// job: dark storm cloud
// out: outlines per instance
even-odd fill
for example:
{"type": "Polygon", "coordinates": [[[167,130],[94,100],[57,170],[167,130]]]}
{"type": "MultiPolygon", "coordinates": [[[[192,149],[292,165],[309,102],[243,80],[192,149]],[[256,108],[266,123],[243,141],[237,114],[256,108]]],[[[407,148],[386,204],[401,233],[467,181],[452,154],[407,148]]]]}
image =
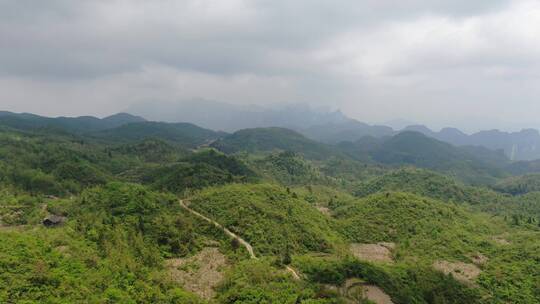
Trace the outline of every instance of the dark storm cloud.
{"type": "Polygon", "coordinates": [[[243,103],[305,102],[342,108],[360,119],[376,122],[400,117],[440,124],[462,123],[468,116],[476,116],[475,122],[534,120],[532,113],[537,110],[536,101],[540,46],[538,42],[540,6],[536,1],[520,0],[509,1],[419,0],[404,1],[358,0],[306,0],[296,1],[274,0],[176,0],[97,0],[79,1],[57,0],[0,0],[0,104],[3,108],[57,114],[103,114],[124,109],[130,104],[142,100],[175,100],[199,96],[205,98],[243,103]],[[443,112],[447,115],[433,115],[433,111],[443,112]]]}

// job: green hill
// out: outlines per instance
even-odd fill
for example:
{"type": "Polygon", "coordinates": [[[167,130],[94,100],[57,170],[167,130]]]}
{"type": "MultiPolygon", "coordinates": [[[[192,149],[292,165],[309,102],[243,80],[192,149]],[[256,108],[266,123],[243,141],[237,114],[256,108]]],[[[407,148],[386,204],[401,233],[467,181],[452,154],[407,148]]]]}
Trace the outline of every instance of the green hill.
{"type": "Polygon", "coordinates": [[[527,223],[536,226],[540,226],[540,192],[536,191],[537,192],[531,192],[515,197],[516,207],[511,209],[508,213],[513,214],[512,222],[518,221],[521,224],[527,223]]]}
{"type": "Polygon", "coordinates": [[[447,232],[452,225],[470,220],[470,214],[459,207],[432,199],[412,194],[397,192],[388,192],[371,195],[348,205],[342,206],[334,210],[334,215],[342,226],[342,230],[352,241],[370,243],[386,241],[397,242],[419,236],[428,239],[434,239],[434,235],[447,232]]]}
{"type": "Polygon", "coordinates": [[[123,143],[143,140],[146,139],[158,139],[174,143],[182,146],[186,148],[194,148],[201,145],[210,143],[224,135],[221,133],[199,127],[195,125],[187,123],[173,123],[151,122],[142,122],[140,123],[131,123],[119,127],[98,132],[91,134],[96,138],[110,142],[118,142],[123,143]]]}
{"type": "Polygon", "coordinates": [[[314,183],[323,183],[328,182],[328,179],[309,161],[303,158],[301,154],[288,151],[283,152],[277,152],[261,157],[252,157],[247,160],[251,168],[259,174],[269,180],[275,181],[284,185],[302,185],[314,183]]]}
{"type": "Polygon", "coordinates": [[[212,146],[226,153],[234,153],[243,151],[251,153],[281,151],[289,151],[299,153],[310,159],[324,159],[334,155],[339,154],[332,146],[327,145],[311,140],[296,132],[288,129],[280,128],[257,128],[253,129],[246,129],[238,131],[213,143],[212,146]]]}
{"type": "Polygon", "coordinates": [[[152,303],[202,303],[197,297],[183,290],[168,280],[164,273],[160,273],[163,257],[182,256],[198,251],[200,234],[194,231],[195,223],[182,213],[175,198],[153,192],[139,185],[112,183],[85,191],[80,198],[65,200],[49,200],[46,210],[39,203],[34,207],[44,217],[48,211],[67,216],[67,224],[54,228],[46,228],[34,222],[28,222],[26,226],[4,227],[0,228],[0,303],[152,303]]]}
{"type": "Polygon", "coordinates": [[[125,143],[108,150],[113,154],[117,154],[135,157],[143,162],[158,163],[171,162],[176,161],[179,156],[184,156],[190,154],[187,150],[159,139],[153,139],[149,138],[138,142],[129,143],[125,143]]]}
{"type": "Polygon", "coordinates": [[[448,202],[463,203],[467,203],[484,207],[496,205],[501,207],[509,203],[510,198],[495,192],[487,188],[468,186],[456,181],[449,177],[427,170],[411,168],[405,168],[396,170],[361,183],[355,192],[356,195],[362,197],[377,193],[392,191],[406,192],[424,196],[448,202]]]}
{"type": "MultiPolygon", "coordinates": [[[[505,175],[503,170],[493,165],[491,158],[487,162],[470,153],[470,149],[455,147],[449,144],[428,137],[420,133],[416,132],[406,131],[389,138],[380,139],[378,143],[370,139],[367,145],[359,143],[356,145],[363,148],[357,150],[359,154],[368,153],[372,159],[380,163],[396,166],[409,165],[433,170],[457,177],[464,182],[475,184],[487,184],[494,183],[496,179],[505,175]]],[[[349,154],[353,151],[349,147],[349,154]]]]}
{"type": "Polygon", "coordinates": [[[276,254],[281,254],[288,248],[293,252],[331,252],[341,239],[333,229],[333,222],[307,202],[301,199],[296,195],[280,187],[266,184],[242,185],[237,184],[214,188],[204,190],[190,199],[192,208],[219,222],[251,243],[257,253],[265,255],[276,254]]]}
{"type": "MultiPolygon", "coordinates": [[[[429,269],[434,262],[441,260],[477,266],[480,271],[475,287],[485,298],[481,303],[537,303],[539,294],[537,289],[538,279],[537,274],[540,269],[540,264],[531,261],[539,256],[538,230],[520,231],[513,230],[501,220],[485,214],[474,212],[468,209],[420,196],[404,193],[389,192],[376,194],[342,206],[334,210],[334,215],[340,226],[340,231],[351,241],[363,243],[386,242],[393,242],[397,245],[391,254],[397,269],[407,268],[409,273],[425,268],[429,269]],[[482,257],[483,261],[479,262],[477,257],[482,257]]],[[[454,303],[460,303],[465,299],[456,298],[454,303]]]]}
{"type": "Polygon", "coordinates": [[[228,156],[214,150],[201,151],[180,159],[178,162],[157,167],[148,168],[139,178],[140,182],[151,185],[155,189],[181,194],[188,189],[194,190],[216,185],[221,185],[229,183],[234,183],[245,182],[256,178],[255,173],[248,168],[243,162],[232,156],[228,156]]]}
{"type": "Polygon", "coordinates": [[[194,164],[207,164],[218,168],[226,171],[233,175],[238,176],[242,176],[251,177],[256,174],[242,161],[238,158],[234,156],[229,156],[217,151],[213,149],[207,149],[190,155],[186,157],[181,160],[182,162],[186,162],[194,164]]]}
{"type": "Polygon", "coordinates": [[[55,134],[39,135],[13,131],[5,132],[0,131],[0,170],[1,174],[0,183],[34,194],[40,194],[59,195],[79,192],[85,187],[101,184],[109,180],[116,171],[129,166],[133,163],[126,159],[110,157],[104,150],[97,146],[85,142],[78,137],[68,136],[59,136],[55,134]]]}
{"type": "Polygon", "coordinates": [[[48,129],[54,129],[77,133],[84,133],[114,128],[130,123],[141,122],[145,121],[143,118],[125,113],[120,113],[101,119],[92,116],[70,117],[59,117],[53,118],[25,113],[20,114],[8,112],[0,112],[0,125],[7,126],[16,129],[25,130],[48,129]]]}
{"type": "MultiPolygon", "coordinates": [[[[109,129],[78,133],[68,120],[63,127],[33,122],[35,114],[1,115],[31,126],[18,128],[0,123],[0,303],[174,303],[191,304],[267,303],[346,304],[367,285],[381,288],[397,304],[471,304],[540,303],[540,191],[536,175],[509,177],[500,173],[501,156],[480,148],[456,148],[411,132],[387,138],[364,138],[364,142],[344,143],[333,146],[315,142],[287,129],[273,128],[243,130],[229,135],[191,125],[148,122],[129,123],[130,115],[119,115],[100,120],[98,124],[123,124],[109,129]],[[231,238],[218,226],[222,225],[252,244],[258,258],[254,260],[240,247],[243,243],[231,238]],[[383,255],[384,263],[361,254],[367,248],[368,254],[383,255]],[[186,205],[211,219],[207,220],[186,209],[186,205]],[[470,184],[491,183],[489,188],[470,184]],[[349,283],[354,288],[338,288],[349,283]],[[443,274],[452,266],[451,275],[443,274]]],[[[94,118],[78,118],[75,124],[81,126],[94,118]]]]}
{"type": "Polygon", "coordinates": [[[528,177],[534,180],[526,185],[520,186],[523,180],[518,177],[504,180],[495,186],[496,191],[487,187],[469,186],[456,181],[449,177],[428,170],[408,168],[393,171],[368,180],[359,184],[354,192],[357,197],[365,197],[376,193],[399,192],[407,192],[446,202],[470,204],[474,209],[486,212],[506,218],[509,223],[535,225],[540,219],[540,198],[534,185],[535,177],[528,177]]]}
{"type": "Polygon", "coordinates": [[[493,186],[494,189],[501,192],[510,194],[514,195],[518,195],[536,191],[540,191],[540,174],[526,174],[528,175],[517,176],[504,179],[499,182],[493,186]]]}
{"type": "Polygon", "coordinates": [[[531,161],[520,161],[514,162],[506,166],[505,169],[506,170],[512,174],[517,175],[531,174],[536,173],[540,173],[540,160],[535,160],[531,161]]]}

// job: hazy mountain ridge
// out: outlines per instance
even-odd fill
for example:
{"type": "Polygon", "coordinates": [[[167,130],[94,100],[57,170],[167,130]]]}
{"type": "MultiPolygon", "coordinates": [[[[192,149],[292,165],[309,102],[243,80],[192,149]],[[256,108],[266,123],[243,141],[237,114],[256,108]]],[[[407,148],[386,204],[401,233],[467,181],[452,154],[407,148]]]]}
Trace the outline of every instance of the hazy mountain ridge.
{"type": "Polygon", "coordinates": [[[339,145],[348,155],[359,160],[368,157],[378,163],[394,166],[410,165],[420,168],[425,168],[454,176],[467,183],[489,184],[494,181],[494,177],[498,177],[506,175],[502,169],[509,161],[505,157],[487,149],[456,146],[430,137],[415,131],[405,131],[390,137],[379,138],[367,137],[350,144],[343,143],[339,145]]]}
{"type": "Polygon", "coordinates": [[[363,137],[367,136],[380,137],[392,135],[396,133],[392,128],[386,126],[370,125],[350,118],[348,121],[340,123],[331,123],[316,125],[306,128],[297,130],[302,134],[310,138],[320,141],[333,144],[344,141],[355,141],[363,137]]]}
{"type": "Polygon", "coordinates": [[[16,113],[5,111],[0,111],[0,125],[2,125],[18,129],[22,129],[29,130],[43,128],[52,128],[61,129],[65,131],[77,133],[91,132],[114,128],[130,123],[142,122],[146,121],[144,118],[126,113],[118,113],[101,119],[93,116],[65,117],[48,117],[27,113],[16,113]]]}
{"type": "Polygon", "coordinates": [[[312,140],[295,131],[283,128],[273,127],[271,128],[257,128],[240,130],[230,135],[224,137],[214,142],[211,146],[226,153],[234,153],[244,151],[252,153],[259,152],[286,151],[298,152],[309,158],[316,159],[322,159],[341,154],[339,150],[332,146],[312,140]]]}
{"type": "Polygon", "coordinates": [[[234,132],[243,129],[265,127],[278,127],[294,129],[302,129],[320,124],[333,123],[346,123],[352,120],[339,111],[327,111],[317,110],[302,104],[293,104],[272,108],[266,108],[258,106],[243,106],[214,101],[199,99],[195,99],[175,103],[169,102],[149,102],[136,104],[128,108],[127,112],[143,116],[150,120],[172,122],[190,122],[205,128],[234,132]]]}
{"type": "Polygon", "coordinates": [[[226,133],[205,129],[190,123],[175,123],[153,122],[148,121],[146,122],[140,122],[125,124],[118,127],[99,131],[89,134],[93,137],[109,141],[124,142],[132,142],[144,139],[158,139],[163,140],[177,144],[186,148],[195,148],[201,145],[208,144],[217,139],[227,134],[226,133]]]}
{"type": "Polygon", "coordinates": [[[445,128],[438,132],[435,132],[424,126],[409,126],[404,130],[412,130],[420,132],[426,135],[455,145],[462,146],[466,145],[475,146],[482,146],[494,150],[503,150],[506,155],[512,160],[532,160],[540,158],[540,133],[534,129],[524,129],[518,132],[506,132],[498,130],[492,130],[482,131],[468,135],[455,128],[445,128]]]}
{"type": "Polygon", "coordinates": [[[325,143],[334,144],[344,141],[354,142],[366,136],[380,137],[392,136],[404,131],[416,131],[439,140],[458,146],[481,146],[494,150],[503,150],[507,157],[513,160],[529,160],[540,159],[540,134],[537,130],[525,129],[519,132],[507,132],[496,130],[490,130],[482,131],[469,135],[456,128],[444,128],[439,131],[434,131],[423,125],[410,125],[400,130],[384,125],[373,125],[361,122],[345,115],[340,111],[317,110],[302,104],[294,104],[273,108],[268,108],[257,106],[241,106],[221,102],[198,99],[179,102],[153,102],[141,103],[128,108],[128,112],[144,116],[151,120],[173,122],[190,122],[205,128],[234,132],[242,129],[255,128],[278,127],[292,129],[311,139],[325,143]]]}
{"type": "MultiPolygon", "coordinates": [[[[395,130],[388,126],[367,124],[348,117],[339,111],[315,110],[306,105],[290,105],[280,108],[272,109],[255,106],[241,106],[206,100],[193,100],[188,102],[178,103],[153,104],[147,103],[131,107],[133,113],[140,114],[152,121],[161,121],[191,123],[206,129],[227,131],[232,132],[244,129],[276,127],[292,129],[313,140],[329,144],[337,144],[344,141],[355,142],[367,136],[379,138],[396,135],[404,131],[415,131],[444,142],[457,146],[473,146],[487,148],[494,151],[501,150],[512,161],[526,161],[540,159],[540,133],[533,129],[527,129],[517,132],[507,132],[496,130],[482,131],[469,135],[456,128],[444,128],[437,132],[423,125],[410,125],[401,130],[395,130]]],[[[26,113],[16,113],[0,111],[0,124],[20,129],[55,128],[75,133],[94,132],[120,127],[129,123],[138,123],[146,121],[143,117],[124,113],[119,113],[102,119],[90,116],[52,118],[26,113]]]]}
{"type": "Polygon", "coordinates": [[[456,128],[445,127],[439,131],[434,131],[423,125],[414,125],[408,126],[401,130],[395,130],[390,127],[384,126],[365,124],[349,118],[348,122],[322,124],[303,129],[297,131],[312,139],[328,143],[334,144],[345,141],[353,142],[368,136],[379,138],[389,136],[393,136],[402,132],[411,131],[418,132],[430,137],[458,146],[481,147],[496,151],[501,151],[512,161],[522,160],[526,161],[540,159],[540,133],[534,129],[524,129],[518,132],[508,132],[497,130],[480,131],[469,135],[456,128]]]}

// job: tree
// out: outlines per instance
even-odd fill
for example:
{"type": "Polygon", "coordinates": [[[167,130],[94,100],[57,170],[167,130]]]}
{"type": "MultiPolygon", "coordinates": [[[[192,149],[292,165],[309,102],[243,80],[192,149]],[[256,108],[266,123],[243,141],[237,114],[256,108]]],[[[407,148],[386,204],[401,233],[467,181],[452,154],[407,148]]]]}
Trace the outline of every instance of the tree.
{"type": "Polygon", "coordinates": [[[519,217],[519,216],[515,214],[513,215],[512,216],[512,224],[517,226],[518,225],[520,224],[519,217]]]}
{"type": "Polygon", "coordinates": [[[233,238],[231,241],[231,245],[232,247],[235,251],[240,247],[240,243],[237,238],[233,238]]]}
{"type": "Polygon", "coordinates": [[[287,244],[283,253],[282,262],[285,265],[290,265],[292,262],[292,257],[291,257],[289,244],[287,242],[287,244]]]}

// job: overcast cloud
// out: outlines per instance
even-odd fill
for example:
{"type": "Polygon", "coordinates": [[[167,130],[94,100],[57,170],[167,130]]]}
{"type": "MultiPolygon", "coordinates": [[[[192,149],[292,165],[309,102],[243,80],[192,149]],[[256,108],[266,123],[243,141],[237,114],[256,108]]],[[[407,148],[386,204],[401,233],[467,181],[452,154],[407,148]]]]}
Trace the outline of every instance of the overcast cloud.
{"type": "Polygon", "coordinates": [[[341,109],[350,116],[366,122],[379,122],[399,118],[425,123],[436,128],[447,125],[462,127],[466,129],[540,127],[540,6],[540,1],[403,0],[399,1],[369,0],[158,0],[0,0],[0,109],[31,112],[48,115],[105,115],[126,109],[131,104],[147,100],[180,100],[197,97],[241,104],[271,105],[285,103],[304,103],[341,109]]]}

